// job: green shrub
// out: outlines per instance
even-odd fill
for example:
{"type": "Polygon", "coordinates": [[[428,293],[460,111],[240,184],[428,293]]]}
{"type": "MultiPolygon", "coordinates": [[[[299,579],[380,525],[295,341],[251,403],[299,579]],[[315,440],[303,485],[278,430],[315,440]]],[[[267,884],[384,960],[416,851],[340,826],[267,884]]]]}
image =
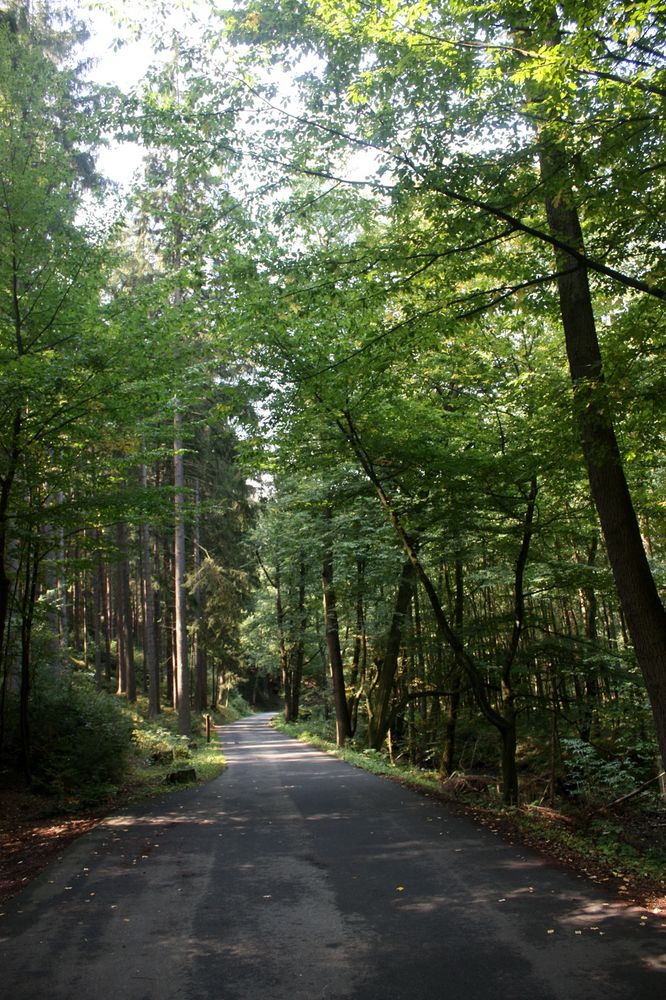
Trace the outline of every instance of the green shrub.
{"type": "Polygon", "coordinates": [[[71,675],[65,678],[43,677],[35,687],[31,715],[31,768],[33,783],[38,790],[61,796],[72,796],[91,802],[101,799],[124,775],[131,744],[133,724],[114,695],[96,691],[90,678],[84,675],[71,675]]]}
{"type": "Polygon", "coordinates": [[[585,802],[606,801],[617,798],[632,791],[640,781],[634,761],[624,758],[604,759],[592,745],[582,740],[572,738],[562,740],[567,790],[571,796],[585,802]]]}
{"type": "Polygon", "coordinates": [[[252,714],[254,710],[244,697],[240,691],[236,689],[232,689],[229,693],[228,699],[226,705],[218,705],[216,710],[211,713],[218,723],[225,724],[234,721],[252,714]]]}
{"type": "Polygon", "coordinates": [[[132,734],[132,742],[135,747],[140,758],[149,766],[160,765],[173,762],[176,737],[167,729],[156,724],[150,724],[141,719],[141,724],[136,724],[132,734]]]}

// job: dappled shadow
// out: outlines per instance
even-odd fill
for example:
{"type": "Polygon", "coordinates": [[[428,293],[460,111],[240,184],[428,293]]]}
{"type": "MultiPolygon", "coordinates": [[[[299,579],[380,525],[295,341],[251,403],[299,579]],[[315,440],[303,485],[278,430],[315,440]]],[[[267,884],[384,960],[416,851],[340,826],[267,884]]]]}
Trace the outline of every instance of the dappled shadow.
{"type": "Polygon", "coordinates": [[[220,728],[228,769],[207,786],[191,788],[111,818],[74,846],[14,910],[2,957],[3,983],[28,984],[11,995],[19,1000],[35,994],[35,966],[47,990],[49,970],[60,977],[50,995],[60,998],[90,995],[90,982],[103,983],[106,995],[138,1000],[156,996],[199,998],[222,995],[228,1000],[259,996],[280,1000],[407,998],[492,1000],[503,990],[519,1000],[595,1000],[657,997],[666,965],[666,938],[659,918],[610,900],[582,879],[576,879],[432,802],[273,732],[262,717],[220,728]]]}

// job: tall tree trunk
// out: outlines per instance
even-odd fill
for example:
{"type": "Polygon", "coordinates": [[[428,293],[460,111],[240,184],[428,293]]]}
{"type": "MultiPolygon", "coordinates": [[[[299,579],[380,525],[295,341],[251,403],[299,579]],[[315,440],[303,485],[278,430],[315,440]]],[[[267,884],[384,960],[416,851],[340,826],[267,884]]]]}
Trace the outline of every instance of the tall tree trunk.
{"type": "MultiPolygon", "coordinates": [[[[58,560],[57,583],[60,639],[62,652],[66,655],[69,645],[69,631],[70,623],[69,618],[67,581],[65,575],[66,554],[64,526],[61,526],[58,530],[59,541],[58,546],[58,560]]],[[[62,506],[65,500],[63,492],[58,492],[58,504],[62,506]]]]}
{"type": "MultiPolygon", "coordinates": [[[[21,438],[23,427],[23,415],[21,409],[16,409],[13,420],[11,439],[7,447],[7,466],[4,475],[0,477],[0,663],[4,664],[4,660],[7,650],[7,632],[9,625],[11,602],[12,578],[10,548],[11,496],[22,451],[21,438]]],[[[15,299],[14,307],[16,312],[16,336],[19,349],[18,354],[22,353],[21,340],[20,317],[18,309],[18,299],[15,299]]]]}
{"type": "MultiPolygon", "coordinates": [[[[590,741],[595,714],[599,699],[598,667],[586,665],[584,669],[585,688],[584,693],[579,700],[580,718],[579,729],[581,738],[586,742],[590,741]]],[[[588,581],[580,588],[580,601],[584,627],[584,634],[591,647],[596,645],[598,636],[597,623],[597,608],[598,604],[596,592],[594,586],[588,581]]],[[[588,551],[585,564],[589,567],[594,567],[598,546],[598,537],[595,533],[588,551]]],[[[579,564],[583,563],[583,559],[576,553],[576,559],[579,564]]]]}
{"type": "Polygon", "coordinates": [[[90,637],[89,622],[91,617],[90,610],[90,603],[89,599],[90,595],[89,583],[87,579],[87,575],[84,571],[81,575],[81,617],[82,629],[83,661],[87,670],[89,662],[89,645],[90,637]]]}
{"type": "Polygon", "coordinates": [[[105,644],[105,675],[107,683],[110,683],[112,674],[112,658],[111,654],[113,611],[112,604],[112,587],[110,575],[106,567],[101,567],[100,570],[103,587],[104,642],[105,644]]]}
{"type": "MultiPolygon", "coordinates": [[[[573,390],[575,414],[591,489],[622,608],[651,704],[662,760],[666,760],[666,614],[649,565],[627,481],[611,415],[593,309],[587,269],[580,259],[562,250],[557,250],[559,300],[573,390]]],[[[578,252],[584,251],[583,234],[568,175],[565,153],[543,137],[540,144],[541,174],[547,190],[546,211],[551,233],[578,252]]]]}
{"type": "Polygon", "coordinates": [[[154,549],[154,563],[158,576],[158,586],[156,594],[156,648],[161,651],[157,662],[164,663],[165,673],[165,701],[170,706],[175,706],[174,695],[173,606],[172,588],[173,580],[173,537],[169,534],[159,532],[157,536],[154,549]]]}
{"type": "Polygon", "coordinates": [[[299,561],[298,606],[298,635],[296,639],[294,651],[294,660],[291,681],[291,705],[290,714],[293,721],[298,721],[300,706],[300,697],[305,654],[305,636],[307,625],[305,606],[305,594],[306,570],[304,557],[301,553],[299,561]]]}
{"type": "Polygon", "coordinates": [[[194,485],[193,562],[195,581],[195,589],[194,602],[195,612],[193,657],[194,663],[194,707],[196,712],[204,712],[207,704],[207,662],[203,640],[204,627],[203,622],[203,605],[199,578],[201,562],[200,517],[199,488],[199,481],[196,477],[194,485]]]}
{"type": "Polygon", "coordinates": [[[130,586],[129,555],[128,550],[129,546],[127,526],[124,522],[119,522],[116,528],[117,542],[120,555],[117,567],[117,604],[116,611],[118,626],[117,630],[118,652],[118,693],[126,695],[129,702],[136,702],[136,675],[134,659],[132,617],[130,586]]]}
{"type": "Polygon", "coordinates": [[[287,642],[283,597],[281,567],[279,562],[276,566],[274,582],[265,570],[270,583],[274,586],[276,597],[276,615],[280,669],[284,710],[284,717],[286,722],[295,721],[292,716],[292,692],[291,683],[292,679],[290,661],[287,642]]]}
{"type": "MultiPolygon", "coordinates": [[[[444,745],[441,764],[441,770],[443,774],[448,776],[453,773],[455,758],[457,725],[461,694],[461,687],[462,673],[459,666],[455,663],[451,676],[451,689],[448,699],[444,745]]],[[[455,631],[460,635],[464,622],[464,580],[462,559],[458,556],[455,562],[455,589],[453,617],[455,631]]]]}
{"type": "MultiPolygon", "coordinates": [[[[72,625],[73,647],[78,655],[85,645],[85,622],[83,614],[83,590],[80,572],[76,571],[73,576],[72,585],[72,598],[71,602],[72,610],[72,625]]],[[[77,544],[74,549],[74,557],[76,563],[80,558],[80,551],[77,544]]]]}
{"type": "Polygon", "coordinates": [[[29,709],[30,708],[31,672],[31,648],[32,630],[37,591],[39,556],[39,543],[35,540],[34,545],[28,542],[25,564],[25,575],[21,605],[21,666],[19,708],[20,728],[21,762],[27,781],[31,780],[31,750],[29,709]]]}
{"type": "MultiPolygon", "coordinates": [[[[149,718],[155,718],[160,712],[159,667],[155,639],[155,604],[154,600],[152,556],[149,527],[145,522],[141,527],[143,603],[144,666],[148,684],[149,708],[149,718]]],[[[144,490],[148,490],[148,478],[146,465],[142,463],[140,472],[141,476],[141,483],[144,490]]]]}
{"type": "Polygon", "coordinates": [[[515,693],[513,685],[513,667],[522,635],[525,615],[524,576],[532,538],[537,492],[537,479],[533,475],[526,500],[527,504],[523,525],[521,545],[517,559],[514,577],[514,589],[513,624],[512,634],[502,668],[501,678],[502,712],[504,723],[501,728],[502,754],[503,797],[506,804],[515,806],[518,802],[518,779],[516,763],[516,745],[517,739],[515,693]]]}
{"type": "Polygon", "coordinates": [[[406,559],[403,563],[391,621],[384,648],[384,655],[379,668],[378,681],[372,714],[369,719],[368,734],[368,744],[370,748],[379,750],[382,746],[392,722],[391,699],[394,692],[394,687],[405,623],[413,597],[416,578],[416,573],[412,560],[406,559]]]}
{"type": "Polygon", "coordinates": [[[161,559],[161,571],[163,586],[162,611],[163,633],[165,641],[165,652],[166,674],[165,683],[167,703],[174,708],[176,707],[175,688],[176,688],[175,655],[174,603],[173,592],[174,569],[173,565],[174,543],[173,537],[170,533],[162,536],[161,559]]]}
{"type": "MultiPolygon", "coordinates": [[[[91,572],[93,628],[94,656],[94,666],[95,686],[98,691],[102,689],[103,685],[102,652],[101,646],[102,640],[103,606],[101,586],[101,559],[98,549],[95,554],[91,572]]],[[[93,529],[93,536],[97,546],[99,543],[99,533],[98,529],[93,529]]]]}
{"type": "MultiPolygon", "coordinates": [[[[325,629],[330,673],[331,673],[336,720],[336,745],[342,747],[351,735],[351,729],[345,685],[344,672],[339,633],[336,596],[333,579],[333,553],[329,526],[322,569],[323,598],[325,629]]],[[[325,515],[329,523],[332,518],[331,509],[327,505],[325,515]]]]}
{"type": "Polygon", "coordinates": [[[356,562],[357,569],[356,590],[356,628],[350,680],[350,695],[348,699],[348,705],[352,735],[356,734],[359,704],[364,691],[367,660],[367,638],[365,632],[365,612],[364,601],[366,558],[359,556],[356,562]]]}
{"type": "Polygon", "coordinates": [[[517,777],[515,757],[515,712],[510,684],[510,670],[517,651],[523,627],[524,603],[522,588],[522,577],[530,545],[537,487],[536,480],[532,479],[527,497],[527,505],[521,547],[516,565],[515,588],[514,626],[502,669],[502,711],[498,711],[491,702],[484,671],[478,661],[468,650],[448,619],[434,584],[419,558],[415,543],[406,530],[382,483],[372,459],[362,443],[350,413],[346,412],[338,424],[374,488],[378,498],[400,540],[403,547],[430,602],[439,634],[450,647],[460,670],[465,674],[478,707],[487,721],[497,729],[502,739],[503,794],[506,804],[517,802],[517,777]]]}
{"type": "Polygon", "coordinates": [[[185,484],[182,431],[182,416],[177,405],[174,417],[174,592],[175,633],[174,639],[175,649],[176,698],[179,734],[187,736],[191,735],[190,708],[190,690],[186,622],[186,599],[185,588],[186,554],[185,546],[184,489],[185,484]]]}

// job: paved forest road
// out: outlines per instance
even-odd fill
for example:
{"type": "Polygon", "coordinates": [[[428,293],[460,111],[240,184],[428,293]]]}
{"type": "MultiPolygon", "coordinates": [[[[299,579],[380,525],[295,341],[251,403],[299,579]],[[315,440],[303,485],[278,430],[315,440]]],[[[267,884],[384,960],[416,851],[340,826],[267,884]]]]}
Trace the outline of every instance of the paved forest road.
{"type": "Polygon", "coordinates": [[[617,906],[583,880],[566,874],[447,811],[444,806],[291,741],[268,727],[267,716],[257,716],[222,729],[229,767],[223,776],[205,787],[182,792],[109,820],[81,839],[6,908],[0,920],[0,996],[10,1000],[336,1000],[652,1000],[666,996],[666,932],[664,919],[617,906]]]}

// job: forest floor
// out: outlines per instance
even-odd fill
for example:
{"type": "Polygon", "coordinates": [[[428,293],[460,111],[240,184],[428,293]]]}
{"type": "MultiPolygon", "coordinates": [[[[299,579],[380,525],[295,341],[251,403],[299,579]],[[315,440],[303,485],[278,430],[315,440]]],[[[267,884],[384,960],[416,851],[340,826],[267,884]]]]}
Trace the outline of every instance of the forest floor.
{"type": "MultiPolygon", "coordinates": [[[[400,773],[387,774],[425,794],[442,799],[454,811],[464,813],[509,841],[522,843],[578,875],[603,885],[616,897],[656,912],[666,911],[666,808],[633,809],[621,815],[601,816],[586,825],[559,810],[533,806],[507,810],[496,804],[469,797],[458,797],[422,786],[400,773]],[[665,861],[660,869],[659,858],[665,861]]],[[[153,787],[138,788],[133,784],[117,791],[113,799],[91,809],[80,808],[75,802],[60,802],[48,796],[35,794],[19,784],[0,787],[0,904],[12,897],[34,878],[74,840],[94,827],[107,815],[146,795],[169,791],[168,787],[153,780],[153,787]]],[[[202,780],[209,780],[213,775],[207,772],[202,780]]]]}
{"type": "MultiPolygon", "coordinates": [[[[107,800],[92,808],[84,808],[75,801],[57,800],[52,796],[36,794],[19,783],[0,788],[0,905],[15,895],[33,879],[73,841],[96,826],[105,816],[122,809],[132,802],[153,796],[183,789],[183,784],[167,785],[163,783],[163,774],[156,774],[152,781],[130,782],[107,800]]],[[[197,767],[196,761],[192,761],[199,774],[203,771],[199,784],[212,779],[223,767],[221,756],[218,767],[213,769],[197,767]]]]}
{"type": "Polygon", "coordinates": [[[39,796],[20,788],[2,788],[0,792],[0,904],[12,897],[57,857],[68,844],[82,834],[93,828],[101,819],[102,813],[88,812],[77,815],[66,812],[45,796],[39,796]]]}

